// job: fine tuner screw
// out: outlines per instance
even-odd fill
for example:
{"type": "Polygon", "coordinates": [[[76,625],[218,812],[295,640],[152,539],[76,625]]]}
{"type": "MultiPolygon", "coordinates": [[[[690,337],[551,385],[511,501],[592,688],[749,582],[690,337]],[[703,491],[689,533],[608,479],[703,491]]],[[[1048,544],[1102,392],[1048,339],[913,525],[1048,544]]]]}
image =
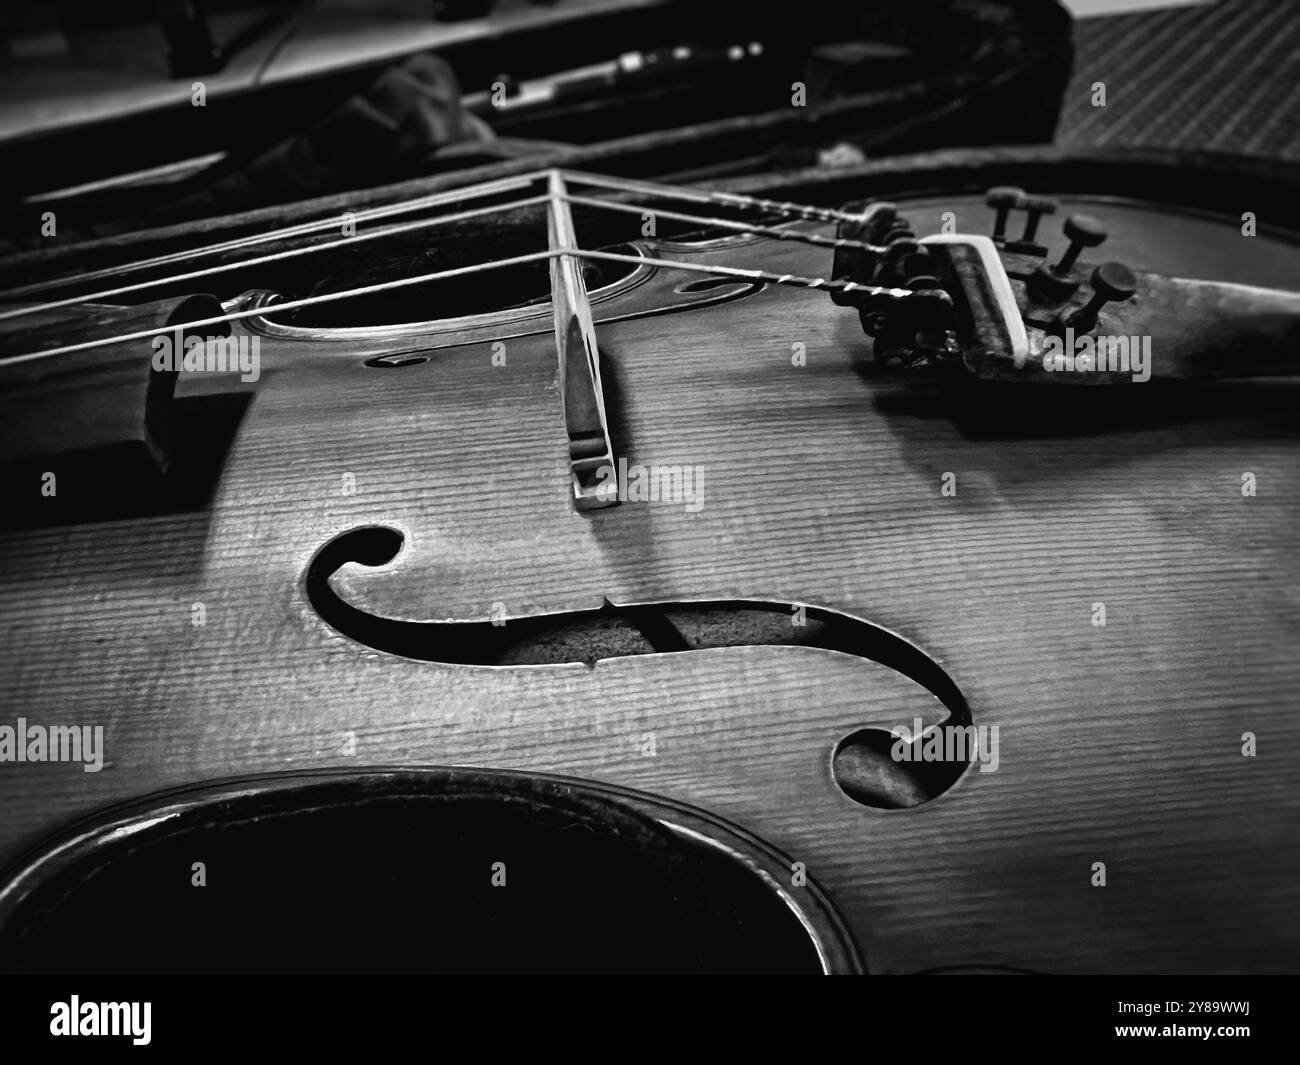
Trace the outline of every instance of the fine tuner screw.
{"type": "Polygon", "coordinates": [[[1046,214],[1054,214],[1058,207],[1057,200],[1046,197],[1031,196],[1026,198],[1023,205],[1028,214],[1024,231],[1020,239],[1020,243],[1031,244],[1035,241],[1040,218],[1046,214]]]}
{"type": "Polygon", "coordinates": [[[1099,221],[1088,215],[1082,214],[1075,214],[1068,216],[1063,225],[1063,233],[1072,242],[1061,259],[1052,269],[1056,274],[1068,274],[1083,248],[1099,246],[1107,239],[1107,232],[1099,221]]]}
{"type": "Polygon", "coordinates": [[[1137,287],[1136,277],[1130,268],[1120,262],[1110,261],[1095,267],[1091,276],[1093,295],[1089,302],[1075,312],[1067,319],[1066,324],[1075,329],[1090,330],[1096,324],[1099,312],[1107,302],[1127,300],[1133,296],[1137,287]]]}
{"type": "Polygon", "coordinates": [[[986,205],[996,210],[994,229],[992,238],[995,242],[1004,241],[1006,224],[1010,209],[1024,205],[1028,197],[1024,190],[1013,186],[996,186],[987,190],[985,197],[986,205]]]}

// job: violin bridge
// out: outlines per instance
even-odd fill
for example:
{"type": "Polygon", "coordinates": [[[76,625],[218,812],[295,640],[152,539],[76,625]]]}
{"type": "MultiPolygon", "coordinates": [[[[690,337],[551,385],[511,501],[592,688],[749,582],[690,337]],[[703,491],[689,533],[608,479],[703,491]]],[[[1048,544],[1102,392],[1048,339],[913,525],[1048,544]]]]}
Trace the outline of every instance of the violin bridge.
{"type": "Polygon", "coordinates": [[[561,252],[551,258],[551,286],[563,408],[568,442],[570,474],[575,508],[582,511],[618,503],[617,477],[604,402],[594,324],[578,257],[571,252],[578,247],[564,180],[559,170],[549,173],[548,239],[550,252],[561,252]]]}

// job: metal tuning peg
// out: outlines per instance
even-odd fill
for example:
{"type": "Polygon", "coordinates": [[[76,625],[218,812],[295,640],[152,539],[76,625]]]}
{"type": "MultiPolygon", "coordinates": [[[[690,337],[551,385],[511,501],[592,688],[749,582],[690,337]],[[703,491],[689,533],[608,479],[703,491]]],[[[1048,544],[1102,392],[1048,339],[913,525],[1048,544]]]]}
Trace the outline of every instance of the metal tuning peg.
{"type": "Polygon", "coordinates": [[[1011,186],[996,186],[987,190],[985,197],[985,204],[996,211],[992,238],[994,242],[1000,244],[1005,241],[1006,227],[1009,214],[1012,209],[1023,206],[1028,197],[1022,188],[1011,186]]]}
{"type": "Polygon", "coordinates": [[[1037,231],[1041,218],[1045,215],[1054,214],[1060,205],[1056,200],[1048,197],[1034,196],[1027,196],[1022,205],[1027,215],[1024,229],[1019,239],[1006,241],[1004,246],[1007,251],[1033,256],[1046,256],[1048,249],[1037,242],[1037,231]]]}
{"type": "Polygon", "coordinates": [[[1053,269],[1057,274],[1069,274],[1084,247],[1097,247],[1106,240],[1108,235],[1104,227],[1090,215],[1076,214],[1068,217],[1063,226],[1063,231],[1071,243],[1061,259],[1053,269]]]}
{"type": "Polygon", "coordinates": [[[1107,232],[1100,222],[1091,216],[1083,214],[1074,214],[1067,217],[1063,225],[1063,232],[1070,242],[1069,246],[1058,262],[1052,266],[1045,261],[1034,271],[1028,282],[1031,294],[1041,302],[1062,302],[1070,298],[1078,289],[1080,282],[1074,271],[1074,265],[1083,249],[1098,246],[1107,239],[1107,232]]]}
{"type": "Polygon", "coordinates": [[[1136,291],[1137,281],[1133,271],[1122,263],[1111,261],[1097,266],[1091,274],[1092,297],[1088,302],[1066,318],[1065,324],[1080,333],[1091,331],[1096,325],[1101,308],[1107,303],[1125,301],[1132,297],[1136,291]]]}

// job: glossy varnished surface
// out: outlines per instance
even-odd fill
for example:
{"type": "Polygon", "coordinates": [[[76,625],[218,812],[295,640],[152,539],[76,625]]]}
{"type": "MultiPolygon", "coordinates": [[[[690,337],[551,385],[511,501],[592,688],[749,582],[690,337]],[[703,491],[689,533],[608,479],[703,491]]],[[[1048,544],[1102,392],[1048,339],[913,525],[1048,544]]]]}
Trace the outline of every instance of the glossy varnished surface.
{"type": "MultiPolygon", "coordinates": [[[[634,462],[703,466],[704,508],[630,504],[581,516],[571,510],[553,342],[547,333],[507,340],[506,366],[492,366],[490,341],[439,349],[423,365],[378,371],[345,352],[304,354],[290,342],[264,340],[266,374],[244,419],[211,507],[202,513],[4,535],[4,719],[105,726],[108,757],[101,774],[50,764],[0,766],[0,862],[74,815],[164,786],[259,771],[367,764],[468,764],[561,772],[635,787],[716,811],[802,861],[843,911],[873,972],[991,964],[1054,971],[1293,970],[1300,953],[1296,774],[1300,581],[1295,554],[1300,449],[1278,390],[1146,425],[1011,438],[963,434],[946,403],[873,373],[856,316],[814,293],[774,288],[721,306],[599,326],[616,453],[634,462]],[[942,720],[943,706],[915,682],[879,664],[811,648],[750,647],[505,670],[415,662],[356,645],[321,622],[305,599],[303,577],[314,552],[340,532],[372,523],[402,529],[407,543],[390,566],[345,568],[333,585],[352,604],[386,617],[442,621],[585,610],[602,602],[765,599],[831,606],[899,633],[933,656],[963,691],[976,724],[1000,726],[998,771],[972,771],[934,802],[902,812],[863,808],[840,793],[829,771],[834,745],[857,728],[942,720]],[[1243,732],[1257,734],[1259,756],[1242,758],[1243,732]],[[940,495],[943,473],[956,473],[957,496],[940,495]],[[1257,476],[1258,496],[1241,497],[1245,471],[1257,476]],[[1107,863],[1107,887],[1090,886],[1097,861],[1107,863]],[[207,625],[191,626],[192,603],[205,604],[207,625]],[[1093,603],[1106,603],[1107,626],[1093,627],[1093,603]],[[791,365],[792,345],[805,345],[807,366],[791,365]]],[[[1297,252],[1264,236],[1249,243],[1207,220],[1141,222],[1133,208],[1117,207],[1110,254],[1140,268],[1278,285],[1296,277],[1297,252]]],[[[737,263],[816,275],[830,264],[819,249],[747,244],[737,263]]],[[[918,229],[933,231],[945,206],[980,233],[988,217],[968,200],[919,204],[918,229]]]]}

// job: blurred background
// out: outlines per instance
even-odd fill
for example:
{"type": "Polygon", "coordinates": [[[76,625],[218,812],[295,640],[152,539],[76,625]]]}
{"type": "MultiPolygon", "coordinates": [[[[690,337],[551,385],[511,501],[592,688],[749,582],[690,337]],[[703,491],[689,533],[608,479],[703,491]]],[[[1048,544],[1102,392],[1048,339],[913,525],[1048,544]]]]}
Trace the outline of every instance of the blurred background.
{"type": "Polygon", "coordinates": [[[434,176],[446,187],[552,165],[670,181],[700,181],[813,167],[849,167],[897,153],[984,145],[1053,143],[1069,147],[1140,145],[1225,151],[1277,159],[1300,160],[1300,19],[1296,4],[1265,0],[1154,3],[1137,0],[911,0],[905,3],[759,3],[736,0],[116,0],[7,0],[0,21],[0,237],[11,249],[38,245],[40,214],[57,206],[61,237],[92,238],[434,176]]]}

